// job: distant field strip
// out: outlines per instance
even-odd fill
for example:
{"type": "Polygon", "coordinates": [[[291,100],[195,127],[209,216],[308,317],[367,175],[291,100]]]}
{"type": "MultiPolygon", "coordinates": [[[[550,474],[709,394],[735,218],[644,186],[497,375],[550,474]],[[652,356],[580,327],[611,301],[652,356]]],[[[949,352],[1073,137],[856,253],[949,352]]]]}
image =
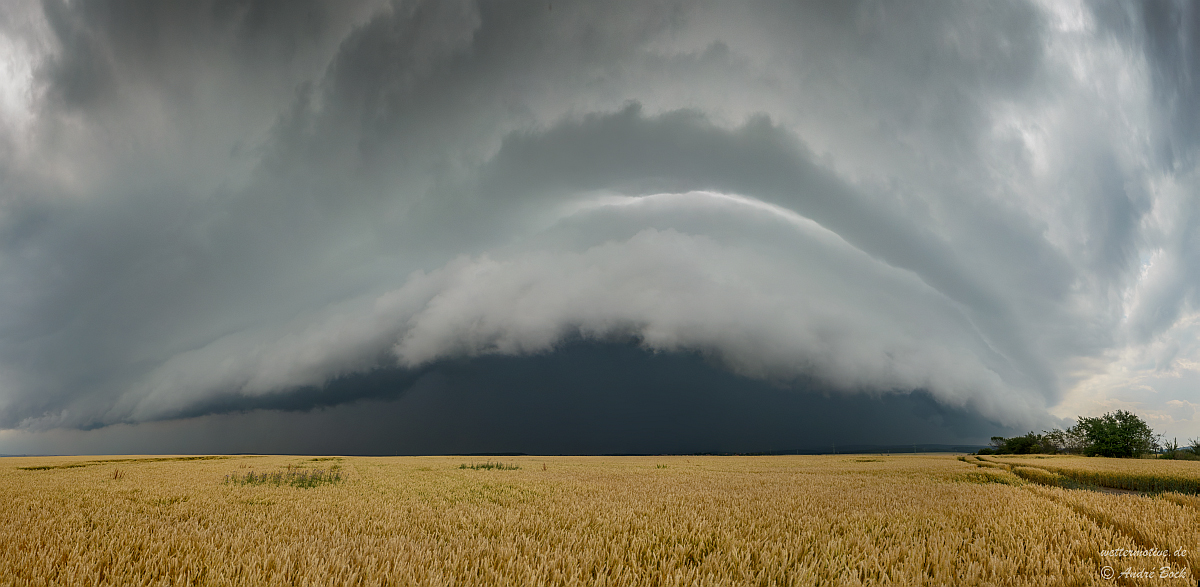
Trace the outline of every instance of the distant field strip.
{"type": "Polygon", "coordinates": [[[22,470],[42,470],[76,468],[108,464],[180,461],[217,460],[232,458],[228,456],[207,455],[202,456],[158,457],[126,458],[119,458],[79,461],[71,461],[54,464],[43,464],[17,467],[22,470]]]}
{"type": "MultiPolygon", "coordinates": [[[[1150,567],[1188,575],[1178,579],[1122,579],[1117,584],[1196,585],[1189,569],[1200,565],[1200,498],[1189,494],[1115,495],[1032,484],[1005,464],[943,455],[855,456],[851,455],[744,457],[506,457],[503,466],[484,467],[461,457],[233,457],[217,459],[154,457],[106,459],[66,458],[0,458],[0,584],[29,585],[1042,585],[1112,585],[1101,570],[1150,567]],[[1146,552],[1150,547],[1170,549],[1171,554],[1151,560],[1126,553],[1146,552]],[[289,483],[302,476],[320,483],[289,483]]],[[[1060,475],[1016,458],[1026,475],[1060,475]]]]}
{"type": "MultiPolygon", "coordinates": [[[[973,461],[984,466],[999,466],[1012,467],[1014,472],[1021,474],[1017,469],[1039,469],[1085,485],[1144,492],[1176,492],[1188,494],[1200,494],[1200,461],[1148,459],[1117,459],[1094,457],[1037,455],[972,457],[973,461]]],[[[1030,473],[1031,481],[1036,473],[1030,473]]],[[[1058,483],[1047,483],[1054,485],[1062,485],[1058,483]]]]}

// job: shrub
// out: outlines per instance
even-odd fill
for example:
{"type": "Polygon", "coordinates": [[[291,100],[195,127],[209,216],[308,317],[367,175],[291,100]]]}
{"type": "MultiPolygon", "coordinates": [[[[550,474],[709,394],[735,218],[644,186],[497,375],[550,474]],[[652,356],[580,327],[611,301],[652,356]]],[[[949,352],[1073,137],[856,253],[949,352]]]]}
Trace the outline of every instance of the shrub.
{"type": "Polygon", "coordinates": [[[313,470],[294,469],[290,467],[285,471],[278,471],[267,473],[258,473],[251,471],[241,475],[237,473],[225,475],[224,484],[289,486],[303,488],[309,488],[321,485],[341,483],[342,479],[340,471],[335,467],[328,470],[319,469],[313,470]]]}
{"type": "Polygon", "coordinates": [[[481,464],[461,464],[458,469],[485,470],[517,470],[521,468],[518,465],[514,464],[506,464],[498,462],[491,462],[489,461],[481,464]]]}
{"type": "Polygon", "coordinates": [[[1176,460],[1184,460],[1195,461],[1200,460],[1200,455],[1191,451],[1190,449],[1178,449],[1176,450],[1169,450],[1158,456],[1159,459],[1176,460]]]}
{"type": "Polygon", "coordinates": [[[1026,435],[1009,438],[999,437],[991,437],[992,444],[995,448],[993,452],[986,454],[1056,454],[1059,449],[1052,441],[1050,435],[1036,434],[1032,431],[1026,435]]]}

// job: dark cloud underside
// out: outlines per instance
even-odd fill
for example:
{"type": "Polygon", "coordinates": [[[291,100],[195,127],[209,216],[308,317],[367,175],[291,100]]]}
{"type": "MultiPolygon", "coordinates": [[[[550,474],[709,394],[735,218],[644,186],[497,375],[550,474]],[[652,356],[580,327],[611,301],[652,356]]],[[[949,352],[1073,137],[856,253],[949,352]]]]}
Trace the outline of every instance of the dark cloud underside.
{"type": "Polygon", "coordinates": [[[574,343],[553,354],[526,359],[494,357],[438,365],[418,375],[393,371],[350,377],[327,387],[265,401],[213,402],[204,411],[222,415],[132,427],[120,426],[84,432],[43,432],[35,442],[12,446],[9,451],[46,450],[72,446],[84,440],[104,452],[282,452],[323,454],[465,454],[495,452],[539,454],[660,454],[859,450],[888,446],[892,450],[912,450],[912,445],[975,443],[979,434],[1012,434],[1015,430],[999,427],[971,413],[944,407],[925,393],[849,396],[811,384],[787,389],[732,375],[697,356],[650,354],[629,345],[574,343]],[[342,393],[356,400],[346,405],[342,393]],[[239,411],[268,407],[268,411],[239,411]],[[338,403],[339,407],[312,407],[338,403]]]}

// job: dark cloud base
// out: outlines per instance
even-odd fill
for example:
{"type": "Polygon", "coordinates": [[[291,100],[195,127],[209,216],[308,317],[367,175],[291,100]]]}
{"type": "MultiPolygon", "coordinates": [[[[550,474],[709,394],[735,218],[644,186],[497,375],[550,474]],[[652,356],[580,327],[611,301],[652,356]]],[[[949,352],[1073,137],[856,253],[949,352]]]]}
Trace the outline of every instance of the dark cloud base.
{"type": "Polygon", "coordinates": [[[248,410],[251,400],[205,406],[207,412],[226,410],[226,414],[86,431],[52,431],[60,452],[165,453],[273,453],[391,455],[499,453],[558,454],[663,454],[777,452],[846,450],[853,445],[980,444],[992,435],[1014,433],[967,411],[947,408],[922,391],[879,395],[843,394],[809,383],[783,387],[733,375],[696,354],[649,353],[631,344],[575,342],[546,355],[522,358],[494,356],[443,362],[423,371],[380,370],[370,374],[340,379],[325,387],[281,396],[278,403],[254,399],[263,409],[248,410]]]}

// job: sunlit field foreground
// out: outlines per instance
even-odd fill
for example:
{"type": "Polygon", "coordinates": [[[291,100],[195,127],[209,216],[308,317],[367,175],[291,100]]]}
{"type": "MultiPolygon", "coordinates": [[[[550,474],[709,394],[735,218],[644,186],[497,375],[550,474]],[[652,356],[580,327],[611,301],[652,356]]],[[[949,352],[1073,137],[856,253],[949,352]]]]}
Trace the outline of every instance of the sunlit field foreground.
{"type": "MultiPolygon", "coordinates": [[[[741,457],[459,457],[335,458],[281,457],[73,457],[0,459],[0,584],[7,585],[775,585],[1107,585],[1112,584],[1195,585],[1200,552],[1200,499],[1184,493],[1116,494],[1029,482],[1041,464],[1121,470],[1127,464],[1136,475],[1153,475],[1156,464],[1147,461],[1006,459],[1015,465],[944,455],[741,457]]],[[[1162,462],[1172,479],[1200,478],[1200,463],[1162,462]]]]}

